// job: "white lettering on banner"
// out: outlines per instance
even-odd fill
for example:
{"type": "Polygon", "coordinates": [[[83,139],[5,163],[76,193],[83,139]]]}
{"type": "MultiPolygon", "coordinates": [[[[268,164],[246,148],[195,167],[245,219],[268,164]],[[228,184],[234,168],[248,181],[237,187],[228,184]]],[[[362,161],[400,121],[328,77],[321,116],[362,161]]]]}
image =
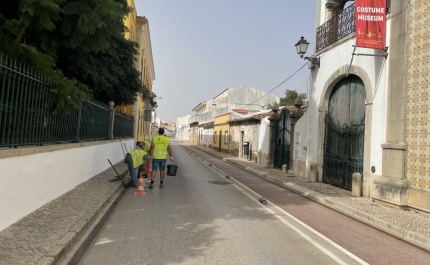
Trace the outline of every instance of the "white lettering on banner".
{"type": "Polygon", "coordinates": [[[381,8],[367,7],[357,7],[357,12],[372,13],[385,13],[385,8],[381,8]]]}
{"type": "Polygon", "coordinates": [[[359,20],[370,21],[384,21],[384,17],[382,16],[374,16],[358,15],[357,19],[359,20]]]}

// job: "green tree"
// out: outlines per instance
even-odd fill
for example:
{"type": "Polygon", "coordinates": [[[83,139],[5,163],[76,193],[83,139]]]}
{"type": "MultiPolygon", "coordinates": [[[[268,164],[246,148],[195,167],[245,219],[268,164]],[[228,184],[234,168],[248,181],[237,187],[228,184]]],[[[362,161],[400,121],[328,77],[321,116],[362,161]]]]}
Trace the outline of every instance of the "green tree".
{"type": "Polygon", "coordinates": [[[152,95],[147,88],[143,86],[140,77],[140,72],[134,67],[135,59],[134,55],[137,55],[137,43],[122,38],[114,38],[111,48],[100,52],[88,52],[80,48],[76,49],[60,49],[58,66],[68,77],[76,79],[83,83],[87,84],[93,95],[97,99],[104,102],[114,101],[116,105],[124,105],[135,103],[136,94],[139,93],[146,99],[153,100],[152,95]]]}
{"type": "Polygon", "coordinates": [[[126,30],[123,24],[123,19],[131,11],[124,0],[10,0],[0,2],[0,53],[10,56],[39,69],[52,78],[56,85],[52,92],[54,102],[59,109],[76,106],[78,96],[85,97],[91,95],[85,84],[64,74],[57,65],[61,64],[58,60],[58,53],[60,49],[78,49],[88,52],[105,52],[116,45],[116,40],[123,38],[123,34],[126,30]]]}
{"type": "Polygon", "coordinates": [[[304,102],[306,101],[308,96],[307,93],[299,93],[294,90],[288,90],[288,88],[285,92],[285,96],[284,98],[280,98],[280,106],[288,106],[293,105],[297,97],[299,96],[302,100],[304,102]]]}

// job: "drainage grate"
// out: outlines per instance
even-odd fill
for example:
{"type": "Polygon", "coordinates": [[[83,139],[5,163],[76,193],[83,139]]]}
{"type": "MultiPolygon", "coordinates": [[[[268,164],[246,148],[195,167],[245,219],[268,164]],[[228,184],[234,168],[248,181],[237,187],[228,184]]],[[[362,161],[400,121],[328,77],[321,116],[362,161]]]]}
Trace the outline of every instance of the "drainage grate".
{"type": "Polygon", "coordinates": [[[214,184],[221,185],[225,185],[232,184],[232,182],[224,181],[208,181],[209,183],[214,184]]]}

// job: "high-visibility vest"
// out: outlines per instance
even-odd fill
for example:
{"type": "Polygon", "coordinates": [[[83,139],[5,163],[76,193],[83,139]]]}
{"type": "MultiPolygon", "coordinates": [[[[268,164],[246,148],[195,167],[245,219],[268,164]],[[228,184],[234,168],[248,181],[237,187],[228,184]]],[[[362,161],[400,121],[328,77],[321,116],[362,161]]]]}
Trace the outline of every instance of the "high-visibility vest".
{"type": "Polygon", "coordinates": [[[169,138],[168,138],[164,136],[156,136],[154,137],[153,137],[152,141],[154,145],[154,149],[152,155],[153,159],[161,159],[159,160],[167,159],[168,151],[167,153],[167,148],[169,144],[169,138]]]}
{"type": "Polygon", "coordinates": [[[150,142],[146,141],[144,141],[145,147],[144,146],[144,151],[147,152],[149,151],[151,145],[150,142]]]}
{"type": "Polygon", "coordinates": [[[133,163],[133,168],[136,168],[140,166],[140,165],[144,163],[145,156],[147,156],[147,153],[143,150],[139,149],[135,149],[128,152],[129,155],[130,153],[133,163]]]}

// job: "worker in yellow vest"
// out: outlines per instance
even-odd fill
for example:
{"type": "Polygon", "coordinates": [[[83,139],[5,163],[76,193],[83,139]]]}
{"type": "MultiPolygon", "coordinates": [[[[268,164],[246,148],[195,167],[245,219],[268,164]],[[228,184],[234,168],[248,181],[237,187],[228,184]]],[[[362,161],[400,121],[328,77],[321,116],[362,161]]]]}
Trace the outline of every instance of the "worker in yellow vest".
{"type": "MultiPolygon", "coordinates": [[[[149,163],[150,163],[149,159],[145,159],[145,162],[139,166],[138,173],[142,173],[144,179],[148,178],[147,172],[148,172],[149,163]]],[[[146,153],[148,153],[150,148],[150,143],[147,141],[140,142],[139,140],[136,144],[136,148],[138,149],[143,149],[146,153]],[[140,145],[138,144],[142,144],[143,146],[144,147],[140,148],[140,145]]]]}
{"type": "Polygon", "coordinates": [[[152,159],[152,167],[151,182],[149,186],[151,190],[154,186],[154,182],[156,175],[157,170],[161,171],[160,172],[160,188],[164,187],[164,182],[165,172],[167,157],[170,156],[171,161],[173,161],[172,152],[170,145],[170,141],[168,137],[164,136],[164,128],[159,128],[158,132],[158,136],[154,136],[151,142],[151,146],[149,151],[150,159],[152,159]]]}
{"type": "Polygon", "coordinates": [[[151,146],[151,143],[148,141],[143,141],[144,145],[144,149],[143,150],[148,153],[149,153],[149,150],[151,146]]]}
{"type": "Polygon", "coordinates": [[[135,149],[130,151],[126,154],[125,161],[127,163],[128,169],[130,176],[131,179],[130,184],[131,187],[137,188],[137,179],[140,165],[144,164],[144,161],[149,159],[148,154],[143,150],[144,146],[144,144],[140,142],[138,142],[136,147],[138,147],[135,149]]]}

